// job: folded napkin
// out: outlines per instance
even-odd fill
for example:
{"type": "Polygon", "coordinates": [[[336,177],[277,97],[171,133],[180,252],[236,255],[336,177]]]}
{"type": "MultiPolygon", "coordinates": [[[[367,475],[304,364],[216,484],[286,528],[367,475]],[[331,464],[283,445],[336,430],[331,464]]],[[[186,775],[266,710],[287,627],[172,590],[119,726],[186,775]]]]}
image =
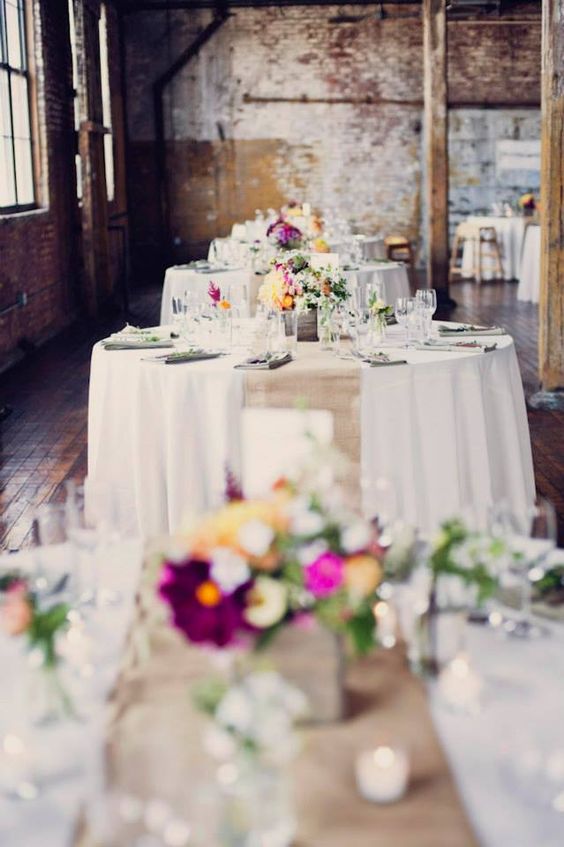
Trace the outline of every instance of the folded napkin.
{"type": "Polygon", "coordinates": [[[170,354],[166,354],[162,356],[152,357],[147,361],[153,361],[165,364],[176,364],[199,361],[218,358],[223,354],[217,351],[212,351],[198,350],[197,349],[184,351],[176,351],[170,354]]]}
{"type": "Polygon", "coordinates": [[[173,340],[153,340],[149,338],[148,339],[132,340],[106,340],[102,342],[103,348],[108,351],[123,350],[134,350],[151,349],[170,348],[174,347],[173,340]]]}
{"type": "Polygon", "coordinates": [[[439,325],[439,334],[443,337],[451,337],[463,335],[470,335],[474,336],[481,335],[503,335],[507,334],[506,330],[502,327],[492,326],[482,326],[476,325],[463,324],[454,327],[443,325],[439,325]]]}
{"type": "Polygon", "coordinates": [[[451,343],[439,340],[433,340],[429,341],[416,343],[414,346],[416,350],[423,351],[456,352],[462,353],[474,351],[485,352],[490,352],[497,349],[497,343],[487,344],[482,344],[477,341],[463,341],[451,343]]]}
{"type": "Polygon", "coordinates": [[[284,354],[267,354],[262,357],[252,357],[234,366],[235,368],[244,369],[270,370],[278,368],[292,361],[292,356],[288,353],[284,354]]]}
{"type": "Polygon", "coordinates": [[[377,353],[366,355],[362,355],[356,354],[356,357],[361,359],[361,361],[368,364],[372,367],[377,367],[408,364],[406,359],[393,359],[387,354],[383,352],[377,352],[377,353]]]}

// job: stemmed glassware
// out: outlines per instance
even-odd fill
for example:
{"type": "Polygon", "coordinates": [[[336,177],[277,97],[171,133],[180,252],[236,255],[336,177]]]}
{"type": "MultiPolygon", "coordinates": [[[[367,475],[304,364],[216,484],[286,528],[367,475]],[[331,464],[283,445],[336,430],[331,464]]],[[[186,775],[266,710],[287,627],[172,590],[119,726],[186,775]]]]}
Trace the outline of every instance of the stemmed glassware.
{"type": "Polygon", "coordinates": [[[436,289],[418,289],[416,292],[416,300],[422,310],[423,328],[424,339],[427,340],[431,338],[432,332],[432,320],[437,308],[436,289]]]}
{"type": "Polygon", "coordinates": [[[513,554],[509,559],[506,572],[501,575],[501,582],[507,589],[517,585],[519,592],[519,609],[517,617],[505,617],[503,628],[511,636],[526,639],[536,638],[545,634],[546,630],[533,621],[531,616],[532,584],[543,576],[545,560],[556,545],[557,526],[554,505],[544,498],[538,497],[529,508],[518,511],[512,510],[507,503],[498,504],[491,510],[490,529],[493,535],[504,539],[513,554]]]}
{"type": "Polygon", "coordinates": [[[401,297],[396,299],[394,309],[394,314],[399,325],[404,328],[406,337],[405,346],[407,348],[411,347],[413,336],[413,329],[414,319],[416,315],[416,300],[412,298],[401,297]]]}

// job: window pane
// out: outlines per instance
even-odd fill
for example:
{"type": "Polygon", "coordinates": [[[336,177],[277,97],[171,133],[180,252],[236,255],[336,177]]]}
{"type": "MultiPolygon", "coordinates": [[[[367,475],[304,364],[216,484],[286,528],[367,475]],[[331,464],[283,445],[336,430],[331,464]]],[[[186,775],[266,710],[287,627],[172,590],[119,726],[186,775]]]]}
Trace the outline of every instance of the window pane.
{"type": "Polygon", "coordinates": [[[14,128],[13,133],[15,137],[29,139],[30,137],[29,112],[28,83],[27,78],[12,72],[11,77],[12,105],[14,128]]]}
{"type": "Polygon", "coordinates": [[[8,62],[12,67],[23,68],[23,57],[21,49],[20,36],[20,13],[16,0],[5,0],[7,41],[8,45],[8,62]]]}
{"type": "Polygon", "coordinates": [[[16,205],[15,187],[14,183],[13,164],[11,140],[0,137],[0,207],[16,205]]]}
{"type": "Polygon", "coordinates": [[[4,70],[0,69],[0,136],[5,135],[11,135],[11,126],[9,100],[8,89],[8,72],[4,70]]]}
{"type": "Polygon", "coordinates": [[[17,139],[14,141],[16,157],[17,189],[17,201],[19,205],[34,203],[33,175],[31,149],[31,144],[29,140],[21,140],[17,139]]]}

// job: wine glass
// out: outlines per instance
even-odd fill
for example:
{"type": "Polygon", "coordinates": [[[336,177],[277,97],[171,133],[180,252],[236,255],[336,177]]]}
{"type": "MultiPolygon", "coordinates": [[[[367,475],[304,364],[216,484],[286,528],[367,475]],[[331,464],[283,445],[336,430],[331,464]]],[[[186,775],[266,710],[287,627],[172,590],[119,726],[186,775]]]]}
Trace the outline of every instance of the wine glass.
{"type": "Polygon", "coordinates": [[[410,348],[412,341],[413,317],[415,312],[416,302],[414,298],[401,297],[396,299],[394,309],[394,314],[399,325],[405,329],[406,340],[405,347],[410,348]]]}
{"type": "Polygon", "coordinates": [[[547,634],[547,630],[533,621],[531,613],[532,583],[541,579],[544,574],[544,565],[547,558],[556,545],[557,526],[554,506],[546,498],[538,497],[531,506],[520,511],[513,510],[504,502],[494,508],[492,531],[494,535],[504,538],[512,553],[506,573],[502,575],[502,583],[507,587],[519,587],[519,612],[516,618],[506,618],[503,628],[510,636],[525,639],[533,639],[547,634]]]}

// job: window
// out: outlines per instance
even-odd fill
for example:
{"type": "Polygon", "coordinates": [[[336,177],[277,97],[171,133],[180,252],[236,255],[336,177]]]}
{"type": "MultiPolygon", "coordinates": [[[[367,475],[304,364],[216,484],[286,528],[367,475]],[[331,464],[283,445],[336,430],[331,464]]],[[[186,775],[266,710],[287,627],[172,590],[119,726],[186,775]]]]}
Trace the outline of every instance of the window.
{"type": "Polygon", "coordinates": [[[29,80],[26,43],[25,0],[0,0],[0,212],[20,211],[33,208],[35,204],[29,94],[29,80]]]}
{"type": "Polygon", "coordinates": [[[105,129],[104,144],[105,169],[107,196],[108,201],[113,201],[115,192],[114,177],[114,163],[111,106],[111,97],[109,71],[107,14],[106,4],[102,2],[99,26],[100,60],[101,87],[102,91],[103,124],[105,129]]]}

